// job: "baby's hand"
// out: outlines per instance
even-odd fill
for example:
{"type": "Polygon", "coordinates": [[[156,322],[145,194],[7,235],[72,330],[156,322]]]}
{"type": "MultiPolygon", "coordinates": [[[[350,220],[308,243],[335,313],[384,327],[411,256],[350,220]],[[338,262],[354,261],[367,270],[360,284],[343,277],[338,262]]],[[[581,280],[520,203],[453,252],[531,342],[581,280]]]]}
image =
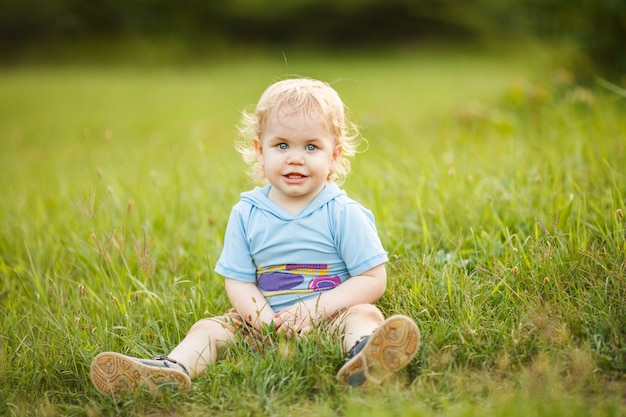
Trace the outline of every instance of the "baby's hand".
{"type": "Polygon", "coordinates": [[[289,337],[299,334],[304,334],[310,332],[313,328],[313,324],[318,318],[314,303],[311,307],[308,302],[300,302],[275,314],[276,318],[275,322],[278,329],[278,333],[282,333],[289,337]]]}

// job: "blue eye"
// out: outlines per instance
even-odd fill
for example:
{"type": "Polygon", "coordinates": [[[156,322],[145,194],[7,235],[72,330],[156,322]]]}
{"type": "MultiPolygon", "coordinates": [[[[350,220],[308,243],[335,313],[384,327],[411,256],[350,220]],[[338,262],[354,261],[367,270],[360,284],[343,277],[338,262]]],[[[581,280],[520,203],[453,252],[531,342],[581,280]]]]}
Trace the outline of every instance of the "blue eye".
{"type": "Polygon", "coordinates": [[[277,145],[277,148],[281,150],[286,150],[288,147],[289,146],[285,143],[281,143],[277,145]]]}
{"type": "Polygon", "coordinates": [[[317,148],[317,146],[312,144],[308,144],[307,146],[306,144],[306,150],[309,151],[315,151],[317,148]]]}

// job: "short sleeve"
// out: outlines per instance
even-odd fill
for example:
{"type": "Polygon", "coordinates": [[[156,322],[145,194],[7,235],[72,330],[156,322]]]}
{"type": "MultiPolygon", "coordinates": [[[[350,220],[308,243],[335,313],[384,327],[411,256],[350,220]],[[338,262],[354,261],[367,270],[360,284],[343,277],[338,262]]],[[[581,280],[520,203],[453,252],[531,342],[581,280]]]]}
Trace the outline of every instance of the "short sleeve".
{"type": "Polygon", "coordinates": [[[244,207],[240,204],[235,206],[231,212],[227,225],[224,240],[224,246],[220,257],[215,268],[215,272],[224,277],[247,282],[256,282],[256,269],[251,255],[249,243],[246,234],[246,228],[247,218],[244,207]]]}
{"type": "Polygon", "coordinates": [[[384,249],[381,242],[376,229],[375,220],[372,212],[355,202],[351,202],[343,206],[336,212],[334,230],[335,228],[335,243],[340,256],[342,257],[351,276],[359,275],[375,267],[388,261],[387,254],[384,249]]]}

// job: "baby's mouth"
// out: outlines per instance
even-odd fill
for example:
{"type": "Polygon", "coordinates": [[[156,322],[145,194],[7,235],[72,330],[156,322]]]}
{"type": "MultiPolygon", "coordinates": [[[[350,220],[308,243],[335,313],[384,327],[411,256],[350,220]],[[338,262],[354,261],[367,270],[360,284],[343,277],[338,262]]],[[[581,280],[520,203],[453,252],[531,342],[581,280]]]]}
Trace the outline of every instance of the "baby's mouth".
{"type": "Polygon", "coordinates": [[[286,178],[291,179],[301,179],[306,177],[305,175],[297,173],[289,173],[285,175],[286,178]]]}
{"type": "Polygon", "coordinates": [[[295,183],[299,183],[305,180],[306,180],[307,176],[303,174],[297,173],[288,173],[283,176],[287,182],[295,183]]]}

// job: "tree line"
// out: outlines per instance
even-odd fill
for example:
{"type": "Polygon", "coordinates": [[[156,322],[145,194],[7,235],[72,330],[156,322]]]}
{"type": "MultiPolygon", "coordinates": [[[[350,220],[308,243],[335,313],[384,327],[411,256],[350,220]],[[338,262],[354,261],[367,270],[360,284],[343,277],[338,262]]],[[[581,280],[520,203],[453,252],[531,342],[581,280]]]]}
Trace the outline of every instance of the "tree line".
{"type": "Polygon", "coordinates": [[[576,44],[596,68],[613,73],[626,73],[626,1],[618,0],[302,0],[0,0],[0,45],[5,56],[33,44],[44,42],[67,42],[77,38],[86,39],[137,37],[176,37],[186,40],[218,40],[228,42],[252,42],[313,43],[321,46],[386,44],[426,39],[477,40],[492,38],[502,39],[526,36],[549,40],[565,40],[576,44]]]}

